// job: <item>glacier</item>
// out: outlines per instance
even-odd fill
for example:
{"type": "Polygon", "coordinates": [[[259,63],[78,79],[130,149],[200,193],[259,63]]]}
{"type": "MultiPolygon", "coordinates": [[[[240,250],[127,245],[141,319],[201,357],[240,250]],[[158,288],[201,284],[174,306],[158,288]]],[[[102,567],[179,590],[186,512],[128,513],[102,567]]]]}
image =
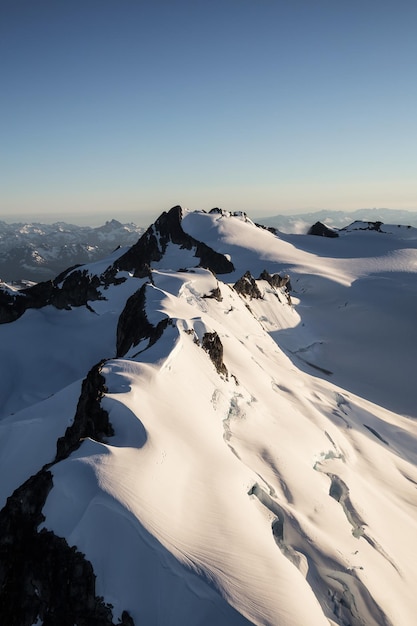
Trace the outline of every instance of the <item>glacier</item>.
{"type": "Polygon", "coordinates": [[[343,229],[337,238],[290,234],[259,227],[243,213],[188,211],[175,206],[155,221],[133,246],[94,263],[68,270],[46,288],[12,290],[4,285],[1,296],[0,459],[0,621],[9,624],[118,624],[157,626],[306,626],[411,626],[415,624],[417,563],[417,409],[415,385],[417,229],[394,226],[379,232],[365,227],[343,229]],[[36,545],[66,588],[51,592],[51,576],[30,551],[36,545]],[[245,294],[235,287],[244,275],[257,288],[245,294]],[[73,600],[84,578],[89,591],[82,605],[73,600]]]}

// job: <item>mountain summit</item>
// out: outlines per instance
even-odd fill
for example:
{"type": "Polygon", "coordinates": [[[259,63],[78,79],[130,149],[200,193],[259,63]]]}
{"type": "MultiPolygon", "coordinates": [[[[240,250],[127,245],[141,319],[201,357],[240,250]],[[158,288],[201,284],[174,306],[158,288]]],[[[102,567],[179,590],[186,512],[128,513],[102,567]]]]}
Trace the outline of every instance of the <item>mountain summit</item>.
{"type": "Polygon", "coordinates": [[[0,380],[0,623],[12,625],[239,626],[347,626],[411,626],[415,623],[417,438],[414,379],[417,332],[415,325],[417,238],[415,228],[345,229],[336,238],[275,233],[256,225],[244,213],[186,211],[177,206],[162,214],[130,248],[117,250],[102,260],[66,270],[55,279],[19,290],[3,283],[0,294],[1,375],[0,380]]]}

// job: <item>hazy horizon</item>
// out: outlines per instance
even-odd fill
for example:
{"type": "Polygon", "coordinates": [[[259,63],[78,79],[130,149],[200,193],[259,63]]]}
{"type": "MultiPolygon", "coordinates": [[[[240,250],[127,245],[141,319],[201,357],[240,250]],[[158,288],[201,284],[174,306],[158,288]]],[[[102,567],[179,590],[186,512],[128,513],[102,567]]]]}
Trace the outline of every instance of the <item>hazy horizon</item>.
{"type": "MultiPolygon", "coordinates": [[[[162,212],[167,211],[174,205],[172,204],[159,210],[145,212],[138,210],[90,213],[86,212],[79,213],[45,212],[34,214],[28,213],[0,214],[0,220],[9,223],[37,223],[50,224],[61,222],[82,226],[98,227],[106,222],[115,219],[123,223],[133,223],[138,226],[146,228],[156,220],[162,212]]],[[[251,219],[259,220],[271,218],[278,216],[293,216],[325,212],[347,214],[352,214],[359,210],[372,212],[389,210],[404,213],[417,214],[417,210],[395,209],[388,207],[360,207],[349,210],[342,210],[327,208],[307,207],[303,210],[282,212],[277,211],[267,214],[256,211],[245,211],[251,219]]],[[[209,211],[212,207],[182,207],[186,209],[209,211]]],[[[234,211],[225,207],[219,207],[228,210],[234,211]]]]}

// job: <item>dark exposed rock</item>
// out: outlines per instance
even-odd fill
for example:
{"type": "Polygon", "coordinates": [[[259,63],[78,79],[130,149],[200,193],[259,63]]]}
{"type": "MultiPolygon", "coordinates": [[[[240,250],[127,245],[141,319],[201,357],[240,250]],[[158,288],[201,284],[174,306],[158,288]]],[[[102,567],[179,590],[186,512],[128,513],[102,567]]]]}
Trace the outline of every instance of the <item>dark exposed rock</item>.
{"type": "Polygon", "coordinates": [[[278,235],[276,234],[280,231],[276,228],[271,226],[262,225],[264,224],[255,223],[255,226],[264,230],[266,230],[275,235],[278,235]]]}
{"type": "Polygon", "coordinates": [[[248,221],[248,217],[246,212],[242,211],[237,211],[231,212],[217,207],[213,207],[209,212],[209,214],[214,215],[220,215],[224,217],[237,217],[242,218],[245,220],[243,221],[248,221]]]}
{"type": "Polygon", "coordinates": [[[277,288],[286,287],[290,290],[291,289],[290,282],[290,278],[288,275],[280,276],[279,274],[275,274],[271,275],[264,269],[259,278],[259,280],[264,280],[268,282],[271,286],[277,288]]]}
{"type": "Polygon", "coordinates": [[[41,308],[48,305],[52,305],[59,309],[69,309],[73,306],[79,306],[86,305],[89,300],[97,300],[103,298],[98,289],[101,283],[99,276],[91,276],[85,269],[65,272],[59,276],[64,276],[63,283],[57,280],[42,282],[18,291],[15,295],[4,290],[0,290],[0,323],[5,323],[16,320],[28,309],[35,308],[41,308]]]}
{"type": "Polygon", "coordinates": [[[122,613],[121,619],[120,626],[135,626],[134,621],[130,615],[125,609],[122,613]]]}
{"type": "MultiPolygon", "coordinates": [[[[106,412],[100,406],[100,400],[105,390],[104,379],[100,372],[102,363],[98,363],[89,373],[84,381],[73,424],[58,442],[56,459],[48,464],[14,491],[0,513],[0,623],[10,626],[32,626],[39,618],[45,626],[115,626],[112,615],[112,606],[105,603],[102,597],[95,595],[95,576],[92,565],[76,547],[70,547],[64,539],[45,529],[39,531],[39,527],[45,519],[42,512],[48,495],[53,486],[51,467],[68,456],[80,444],[80,440],[87,436],[100,440],[114,433],[106,412]]],[[[135,626],[131,616],[124,610],[119,625],[135,626]]]]}
{"type": "MultiPolygon", "coordinates": [[[[57,289],[52,281],[45,281],[25,288],[13,293],[5,289],[0,289],[0,323],[6,323],[18,319],[28,308],[40,308],[49,304],[54,304],[54,296],[57,289]]],[[[67,307],[63,301],[59,309],[67,307]]]]}
{"type": "Polygon", "coordinates": [[[233,263],[222,254],[216,252],[211,248],[202,242],[196,242],[196,249],[195,256],[200,258],[200,266],[204,268],[209,269],[215,274],[226,274],[235,270],[233,263]]]}
{"type": "Polygon", "coordinates": [[[47,470],[42,469],[39,473],[31,477],[22,485],[16,489],[14,493],[8,498],[6,506],[8,511],[8,517],[4,513],[4,508],[0,513],[2,531],[1,536],[14,532],[23,536],[26,528],[36,529],[45,519],[42,513],[42,508],[47,497],[53,485],[51,472],[47,470]],[[13,523],[17,520],[21,520],[19,524],[13,523]]]}
{"type": "MultiPolygon", "coordinates": [[[[255,280],[248,270],[234,285],[234,289],[240,294],[251,299],[260,299],[263,297],[255,280]]],[[[273,288],[283,288],[289,305],[292,304],[290,293],[291,287],[290,279],[288,275],[281,276],[278,274],[271,275],[264,269],[258,279],[259,280],[266,280],[273,288]]],[[[276,294],[278,298],[279,299],[278,293],[276,294]]]]}
{"type": "Polygon", "coordinates": [[[191,250],[195,247],[195,257],[200,259],[200,266],[209,269],[217,274],[229,273],[234,270],[233,264],[223,255],[214,251],[208,246],[185,233],[181,226],[182,210],[180,206],[175,206],[169,212],[164,212],[144,234],[137,243],[116,261],[115,265],[119,270],[132,271],[136,277],[147,275],[152,262],[157,262],[161,260],[170,241],[184,249],[191,250]]]}
{"type": "Polygon", "coordinates": [[[219,287],[215,287],[217,288],[212,289],[210,293],[210,294],[203,295],[203,298],[212,298],[218,301],[219,302],[221,302],[223,298],[222,299],[221,291],[219,287]]]}
{"type": "Polygon", "coordinates": [[[338,237],[340,235],[333,229],[328,227],[324,224],[319,221],[312,225],[309,230],[307,234],[312,235],[334,238],[338,237]]]}
{"type": "Polygon", "coordinates": [[[7,290],[0,287],[0,324],[11,322],[19,318],[23,314],[27,307],[23,296],[18,294],[12,294],[7,290]]]}
{"type": "Polygon", "coordinates": [[[257,285],[255,280],[248,270],[233,286],[236,291],[241,295],[246,296],[251,298],[249,299],[261,299],[262,295],[257,285]]]}
{"type": "Polygon", "coordinates": [[[101,285],[105,288],[112,284],[120,284],[126,281],[126,277],[116,277],[117,271],[113,266],[108,267],[101,275],[92,275],[85,269],[83,270],[81,265],[74,268],[70,268],[59,275],[52,281],[55,289],[51,303],[59,308],[61,300],[64,304],[64,308],[71,306],[82,306],[89,300],[104,299],[98,290],[101,285]],[[79,267],[80,270],[74,271],[79,267]]]}
{"type": "MultiPolygon", "coordinates": [[[[95,592],[95,577],[91,563],[74,547],[70,547],[64,539],[45,529],[38,532],[38,526],[45,520],[42,512],[47,496],[53,485],[51,472],[43,469],[23,484],[8,498],[6,505],[0,513],[0,622],[9,626],[32,626],[39,617],[44,626],[113,626],[111,605],[105,603],[95,592]]],[[[134,623],[127,613],[123,623],[127,626],[134,623]]]]}
{"type": "Polygon", "coordinates": [[[213,331],[215,332],[209,333],[205,333],[202,340],[202,348],[209,354],[210,358],[215,366],[218,373],[227,376],[227,369],[223,361],[223,346],[217,332],[213,331]]]}
{"type": "Polygon", "coordinates": [[[69,275],[71,272],[79,267],[82,267],[82,264],[77,264],[75,265],[67,268],[57,275],[53,280],[54,285],[58,285],[63,282],[67,275],[69,275]]]}
{"type": "Polygon", "coordinates": [[[65,278],[61,288],[55,288],[52,294],[50,303],[60,309],[68,309],[74,306],[76,307],[84,305],[89,301],[104,299],[98,290],[101,283],[100,278],[95,275],[91,275],[85,270],[76,270],[71,273],[65,278]]]}
{"type": "Polygon", "coordinates": [[[375,221],[377,222],[368,222],[368,226],[369,230],[374,230],[379,232],[383,232],[381,230],[381,226],[384,224],[380,221],[375,221]]]}
{"type": "Polygon", "coordinates": [[[58,439],[57,444],[56,462],[67,457],[73,450],[77,449],[84,438],[89,437],[98,441],[102,441],[107,437],[114,435],[114,431],[109,419],[108,413],[100,406],[101,399],[106,391],[105,380],[101,373],[101,367],[105,361],[101,361],[92,368],[88,373],[82,384],[81,393],[78,402],[73,424],[67,428],[64,436],[58,439]]]}
{"type": "Polygon", "coordinates": [[[150,323],[146,315],[145,305],[146,301],[146,289],[150,287],[146,283],[127,300],[125,307],[119,318],[117,329],[116,348],[116,357],[123,357],[131,347],[138,345],[141,340],[145,339],[149,339],[148,347],[154,344],[161,336],[169,321],[168,317],[162,320],[155,326],[150,323]]]}

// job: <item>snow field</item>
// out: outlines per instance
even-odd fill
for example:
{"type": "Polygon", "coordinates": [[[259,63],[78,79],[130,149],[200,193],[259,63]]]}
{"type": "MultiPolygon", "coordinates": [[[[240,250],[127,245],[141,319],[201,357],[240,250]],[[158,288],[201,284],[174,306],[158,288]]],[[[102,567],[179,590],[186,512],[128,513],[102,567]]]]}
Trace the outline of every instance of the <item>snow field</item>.
{"type": "Polygon", "coordinates": [[[64,537],[90,559],[97,577],[97,593],[113,604],[116,619],[127,608],[137,624],[155,625],[232,626],[316,626],[328,624],[363,626],[414,626],[417,607],[414,588],[417,575],[416,466],[417,425],[410,416],[416,399],[411,374],[416,360],[411,349],[416,333],[413,323],[416,252],[414,238],[372,232],[346,233],[339,240],[293,236],[277,237],[241,217],[186,213],[182,225],[191,235],[230,257],[236,268],[234,274],[214,277],[209,271],[197,267],[193,252],[172,245],[152,273],[153,283],[146,287],[146,315],[153,325],[168,317],[170,321],[161,338],[149,348],[145,339],[120,359],[113,358],[117,320],[126,299],[145,282],[126,275],[126,282],[102,292],[107,299],[90,304],[95,311],[29,311],[13,325],[8,346],[12,368],[23,367],[21,380],[5,374],[2,385],[13,406],[24,408],[41,388],[40,402],[0,421],[10,453],[0,456],[5,471],[31,448],[32,431],[48,442],[43,452],[31,452],[15,477],[5,484],[4,497],[23,476],[50,458],[54,443],[74,415],[80,374],[103,357],[103,345],[109,359],[102,368],[107,390],[101,404],[108,412],[116,435],[101,443],[86,439],[75,453],[53,467],[54,486],[44,507],[45,527],[64,537]],[[258,280],[263,300],[240,297],[231,286],[248,268],[256,278],[264,270],[290,274],[295,293],[290,307],[284,291],[258,280]],[[221,341],[227,373],[219,374],[202,344],[206,332],[216,332],[221,341]],[[34,354],[50,360],[47,385],[43,382],[34,354]],[[70,371],[60,370],[64,352],[73,350],[70,371]],[[48,333],[54,341],[46,347],[37,340],[48,333]],[[67,334],[53,334],[55,328],[67,324],[67,334]],[[221,301],[207,296],[219,288],[221,301]]]}

